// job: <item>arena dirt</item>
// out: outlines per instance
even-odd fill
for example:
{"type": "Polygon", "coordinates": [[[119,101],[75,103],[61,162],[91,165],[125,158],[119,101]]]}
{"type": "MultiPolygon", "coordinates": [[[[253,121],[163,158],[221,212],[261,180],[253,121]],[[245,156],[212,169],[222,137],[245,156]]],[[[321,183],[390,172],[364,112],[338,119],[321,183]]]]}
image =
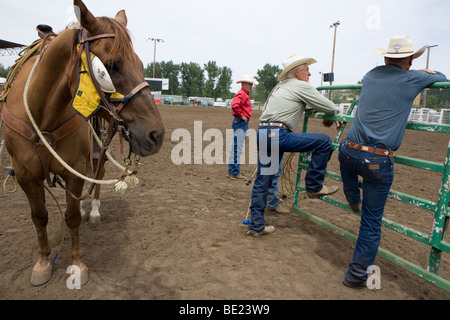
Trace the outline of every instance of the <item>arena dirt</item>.
{"type": "MultiPolygon", "coordinates": [[[[343,287],[342,281],[353,253],[354,244],[292,212],[287,215],[266,214],[266,220],[277,228],[275,234],[257,239],[247,236],[243,225],[250,199],[251,187],[240,181],[233,181],[227,178],[227,164],[174,164],[171,159],[172,151],[180,142],[170,140],[174,129],[185,128],[194,137],[194,121],[201,121],[203,134],[207,129],[219,129],[224,138],[232,120],[229,108],[160,106],[160,110],[166,127],[164,146],[157,155],[142,159],[138,176],[141,182],[123,194],[116,193],[112,186],[103,187],[101,201],[102,222],[96,225],[83,222],[81,229],[81,241],[84,253],[84,261],[90,271],[90,281],[80,289],[68,290],[66,269],[70,264],[70,237],[66,236],[61,252],[55,264],[52,279],[42,287],[32,287],[29,282],[31,270],[36,258],[36,234],[30,216],[27,200],[20,189],[12,194],[0,191],[1,210],[0,221],[0,299],[195,299],[205,300],[226,299],[273,299],[277,300],[304,299],[386,300],[401,299],[450,299],[450,294],[427,281],[379,257],[374,261],[381,271],[381,290],[356,290],[343,287]]],[[[408,130],[398,154],[444,163],[448,144],[448,135],[408,130]]],[[[412,194],[433,201],[437,200],[441,176],[428,171],[396,165],[394,190],[412,194]]],[[[384,228],[381,246],[426,269],[430,251],[428,247],[384,228]]],[[[389,199],[384,216],[428,234],[433,224],[433,213],[389,199]]],[[[301,207],[357,235],[360,217],[317,200],[302,200],[301,207]]],[[[62,231],[60,214],[53,199],[48,195],[47,200],[50,216],[48,231],[52,249],[51,260],[60,244],[62,231]]],[[[320,120],[311,120],[308,131],[327,133],[334,139],[336,130],[322,127],[320,120]]],[[[439,275],[450,280],[450,258],[444,253],[439,275]]],[[[257,165],[247,163],[241,166],[243,174],[250,177],[257,165]]],[[[330,171],[338,172],[337,153],[333,153],[329,166],[330,171]]],[[[109,163],[107,179],[117,178],[120,174],[109,163]]],[[[249,127],[255,131],[260,111],[255,111],[249,127]]],[[[58,200],[64,203],[63,190],[52,189],[58,200]]],[[[116,140],[114,154],[119,161],[124,155],[119,154],[116,140]]],[[[202,141],[203,150],[213,142],[202,141]]],[[[342,200],[344,195],[339,191],[336,197],[342,200]]],[[[222,160],[228,156],[223,149],[222,160]]],[[[9,159],[3,154],[3,164],[9,159]]],[[[326,180],[329,185],[339,182],[326,180]]],[[[8,172],[2,171],[5,178],[8,172]]]]}

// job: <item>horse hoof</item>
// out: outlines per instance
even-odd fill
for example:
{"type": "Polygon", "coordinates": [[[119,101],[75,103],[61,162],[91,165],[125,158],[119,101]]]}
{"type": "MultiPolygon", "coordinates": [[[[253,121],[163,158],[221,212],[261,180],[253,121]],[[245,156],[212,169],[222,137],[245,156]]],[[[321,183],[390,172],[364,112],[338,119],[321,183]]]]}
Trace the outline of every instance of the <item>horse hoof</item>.
{"type": "Polygon", "coordinates": [[[52,274],[52,267],[49,262],[48,264],[43,267],[39,266],[41,265],[36,264],[33,268],[30,281],[33,286],[39,286],[43,285],[48,282],[51,278],[52,274]]]}
{"type": "Polygon", "coordinates": [[[93,224],[97,224],[101,222],[101,216],[99,215],[96,216],[90,215],[89,220],[89,222],[93,224]]]}
{"type": "Polygon", "coordinates": [[[87,283],[89,279],[89,275],[88,268],[82,263],[79,264],[81,265],[72,265],[67,268],[67,273],[71,274],[70,275],[68,279],[67,277],[66,283],[69,289],[77,288],[78,290],[79,288],[87,283]]]}
{"type": "Polygon", "coordinates": [[[88,269],[85,264],[81,263],[79,267],[80,267],[80,284],[81,286],[85,285],[88,282],[89,278],[89,274],[88,269]]]}
{"type": "Polygon", "coordinates": [[[84,265],[83,265],[85,269],[83,270],[82,268],[81,275],[81,281],[80,281],[82,286],[86,284],[87,283],[89,279],[89,275],[88,268],[84,265]]]}

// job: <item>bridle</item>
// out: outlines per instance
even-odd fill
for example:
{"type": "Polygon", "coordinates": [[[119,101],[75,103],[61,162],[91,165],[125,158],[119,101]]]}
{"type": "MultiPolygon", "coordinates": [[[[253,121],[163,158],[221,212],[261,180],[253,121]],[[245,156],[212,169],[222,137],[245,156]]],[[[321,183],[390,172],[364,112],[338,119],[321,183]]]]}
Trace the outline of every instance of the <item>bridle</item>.
{"type": "MultiPolygon", "coordinates": [[[[99,39],[114,38],[116,34],[102,34],[88,37],[88,32],[85,28],[81,28],[79,35],[79,47],[77,55],[77,62],[74,67],[74,71],[79,70],[79,66],[81,62],[80,58],[84,49],[87,58],[86,60],[90,77],[94,85],[96,90],[102,100],[101,109],[107,112],[99,113],[99,116],[109,122],[107,136],[100,150],[95,176],[97,177],[103,162],[105,161],[104,156],[109,145],[116,133],[120,132],[120,137],[124,137],[127,142],[130,142],[132,138],[130,131],[126,128],[124,120],[120,117],[120,113],[130,100],[138,93],[145,88],[149,88],[149,84],[145,81],[139,84],[127,94],[125,95],[120,94],[121,98],[111,98],[111,94],[105,94],[100,85],[93,75],[93,69],[90,57],[90,43],[99,39]]],[[[131,162],[130,158],[131,154],[131,146],[128,156],[124,160],[127,165],[131,162]]],[[[91,194],[94,184],[92,184],[89,191],[91,194]]],[[[134,161],[138,164],[138,159],[134,161]]]]}
{"type": "MultiPolygon", "coordinates": [[[[43,166],[44,174],[50,187],[54,187],[56,183],[51,181],[49,166],[52,157],[56,158],[68,171],[82,179],[92,182],[90,193],[95,184],[108,184],[112,183],[116,184],[116,190],[125,190],[123,179],[136,174],[137,170],[132,172],[127,169],[130,162],[131,146],[130,153],[127,158],[128,162],[120,179],[107,181],[94,179],[89,178],[78,172],[68,165],[56,152],[52,146],[79,128],[83,122],[83,118],[79,115],[75,115],[57,128],[51,132],[42,132],[35,121],[31,112],[28,102],[28,91],[31,81],[42,56],[47,46],[41,49],[44,39],[37,46],[40,50],[38,57],[31,70],[24,88],[23,99],[24,106],[32,125],[29,125],[16,116],[9,112],[4,101],[0,104],[2,120],[9,128],[34,143],[43,166]]],[[[126,130],[124,121],[119,115],[131,98],[143,89],[150,86],[145,82],[138,84],[131,92],[124,96],[120,94],[114,95],[123,97],[124,98],[110,99],[104,94],[99,84],[92,75],[92,64],[90,60],[86,58],[92,82],[103,103],[102,108],[108,111],[109,116],[100,116],[110,122],[108,136],[101,148],[95,175],[98,178],[98,174],[106,155],[112,162],[116,161],[108,156],[107,149],[115,133],[119,131],[126,131],[125,138],[130,142],[131,134],[126,130]],[[117,108],[113,103],[119,103],[117,108]]],[[[87,37],[87,31],[82,29],[80,33],[80,48],[77,55],[77,63],[74,64],[73,70],[68,85],[69,89],[71,86],[71,82],[77,71],[81,69],[81,56],[84,49],[90,57],[89,43],[98,39],[115,37],[115,34],[104,34],[91,37],[87,37]]],[[[67,188],[63,187],[71,195],[76,199],[81,200],[73,195],[67,188]]],[[[137,168],[138,160],[135,160],[135,169],[137,168]]],[[[33,55],[37,50],[32,51],[33,55]]],[[[26,60],[30,57],[26,55],[26,60]]],[[[121,166],[117,162],[116,166],[121,166]]]]}
{"type": "MultiPolygon", "coordinates": [[[[100,116],[110,122],[109,131],[109,139],[110,141],[117,131],[121,132],[126,141],[130,142],[131,138],[131,134],[127,129],[125,125],[125,121],[120,117],[120,113],[129,101],[139,92],[145,88],[149,87],[149,84],[145,81],[139,84],[127,94],[122,96],[124,98],[110,98],[110,95],[106,95],[101,88],[98,82],[93,76],[93,69],[91,59],[87,58],[87,64],[92,81],[101,99],[102,103],[101,108],[106,112],[106,116],[102,113],[100,116]]],[[[85,28],[81,28],[79,35],[79,48],[77,56],[77,62],[74,67],[74,70],[78,70],[80,62],[81,53],[85,50],[86,54],[86,57],[90,57],[90,43],[96,40],[115,37],[114,33],[102,34],[88,37],[88,32],[85,28]]]]}

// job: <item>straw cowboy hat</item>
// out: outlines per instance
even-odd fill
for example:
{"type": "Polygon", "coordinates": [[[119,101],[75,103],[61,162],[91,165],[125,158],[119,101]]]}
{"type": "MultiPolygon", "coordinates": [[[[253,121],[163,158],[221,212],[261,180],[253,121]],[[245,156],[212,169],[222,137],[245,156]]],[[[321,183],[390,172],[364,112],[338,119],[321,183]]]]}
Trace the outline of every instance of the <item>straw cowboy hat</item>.
{"type": "Polygon", "coordinates": [[[412,39],[407,34],[402,36],[395,36],[391,38],[388,49],[386,50],[379,48],[375,48],[373,51],[377,54],[390,58],[403,58],[411,56],[415,59],[419,57],[423,54],[426,49],[426,46],[423,47],[416,52],[414,52],[414,47],[412,39]]]}
{"type": "Polygon", "coordinates": [[[260,83],[255,79],[254,78],[252,74],[246,74],[242,76],[241,80],[240,80],[235,83],[240,83],[244,82],[251,83],[255,85],[257,85],[260,83]]]}
{"type": "Polygon", "coordinates": [[[306,58],[301,55],[302,54],[296,53],[285,60],[283,61],[283,65],[284,69],[280,74],[278,80],[280,81],[284,80],[289,71],[290,71],[296,67],[305,64],[309,65],[313,64],[317,62],[315,59],[311,58],[306,58]]]}

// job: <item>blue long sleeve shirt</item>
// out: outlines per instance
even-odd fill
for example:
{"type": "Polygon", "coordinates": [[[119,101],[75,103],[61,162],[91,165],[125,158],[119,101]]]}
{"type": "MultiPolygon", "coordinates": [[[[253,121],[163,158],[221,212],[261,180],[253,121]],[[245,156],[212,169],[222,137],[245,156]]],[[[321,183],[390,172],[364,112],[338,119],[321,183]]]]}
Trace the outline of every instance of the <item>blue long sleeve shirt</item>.
{"type": "Polygon", "coordinates": [[[423,89],[436,82],[443,82],[447,81],[446,76],[439,72],[434,75],[415,70],[408,71],[392,65],[378,66],[366,74],[362,87],[360,98],[352,126],[349,130],[347,137],[350,140],[357,143],[375,146],[379,148],[395,151],[400,147],[403,139],[408,119],[412,106],[414,100],[423,89]]]}

